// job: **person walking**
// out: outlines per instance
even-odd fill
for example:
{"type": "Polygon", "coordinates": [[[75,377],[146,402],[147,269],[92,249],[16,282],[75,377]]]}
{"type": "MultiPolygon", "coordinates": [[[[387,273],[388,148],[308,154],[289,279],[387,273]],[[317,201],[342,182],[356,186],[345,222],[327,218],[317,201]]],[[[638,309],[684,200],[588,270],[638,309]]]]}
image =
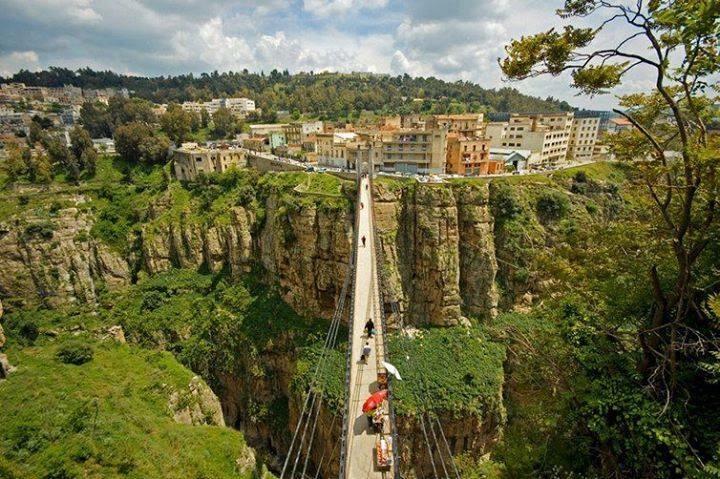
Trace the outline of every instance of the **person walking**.
{"type": "Polygon", "coordinates": [[[364,235],[361,237],[362,245],[364,248],[366,245],[366,238],[364,235]]]}
{"type": "Polygon", "coordinates": [[[366,341],[363,347],[363,348],[361,356],[361,361],[363,361],[363,363],[367,364],[371,351],[371,349],[369,341],[366,341]]]}
{"type": "Polygon", "coordinates": [[[375,333],[375,327],[374,323],[371,318],[369,318],[365,325],[365,330],[368,338],[372,338],[375,333]]]}
{"type": "Polygon", "coordinates": [[[364,205],[362,201],[360,204],[361,208],[361,210],[364,209],[364,205]]]}

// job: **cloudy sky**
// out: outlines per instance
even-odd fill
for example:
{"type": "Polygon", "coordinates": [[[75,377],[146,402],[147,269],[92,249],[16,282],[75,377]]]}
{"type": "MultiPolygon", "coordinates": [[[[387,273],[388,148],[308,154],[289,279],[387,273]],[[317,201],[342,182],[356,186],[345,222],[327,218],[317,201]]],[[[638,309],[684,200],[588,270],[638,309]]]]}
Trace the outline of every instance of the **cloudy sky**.
{"type": "MultiPolygon", "coordinates": [[[[562,25],[553,12],[562,2],[558,0],[0,0],[0,75],[7,75],[21,68],[38,69],[53,65],[74,68],[86,66],[131,74],[154,75],[249,69],[255,71],[287,68],[291,71],[366,71],[439,77],[448,80],[467,79],[486,87],[505,86],[497,61],[503,53],[503,46],[513,38],[562,25]]],[[[567,77],[534,79],[512,84],[523,92],[544,97],[553,95],[580,107],[607,108],[617,103],[612,95],[591,98],[575,96],[567,77]]],[[[648,82],[638,74],[625,88],[642,87],[648,82]]]]}

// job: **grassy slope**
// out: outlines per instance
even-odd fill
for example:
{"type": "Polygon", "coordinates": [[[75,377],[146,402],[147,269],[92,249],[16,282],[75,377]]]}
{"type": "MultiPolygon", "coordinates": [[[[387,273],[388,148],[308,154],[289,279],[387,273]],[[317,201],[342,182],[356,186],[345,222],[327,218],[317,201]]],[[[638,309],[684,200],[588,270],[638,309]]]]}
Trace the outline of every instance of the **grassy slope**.
{"type": "Polygon", "coordinates": [[[156,478],[243,477],[235,472],[235,461],[245,447],[241,434],[228,428],[209,426],[190,426],[176,423],[170,415],[168,400],[171,391],[186,389],[192,375],[168,353],[154,352],[108,342],[99,343],[89,338],[85,341],[95,347],[94,359],[80,366],[64,364],[55,358],[56,351],[65,339],[61,336],[56,340],[40,340],[36,345],[23,348],[13,344],[8,353],[19,370],[0,386],[0,408],[3,412],[0,433],[0,476],[26,478],[104,477],[156,478]]]}

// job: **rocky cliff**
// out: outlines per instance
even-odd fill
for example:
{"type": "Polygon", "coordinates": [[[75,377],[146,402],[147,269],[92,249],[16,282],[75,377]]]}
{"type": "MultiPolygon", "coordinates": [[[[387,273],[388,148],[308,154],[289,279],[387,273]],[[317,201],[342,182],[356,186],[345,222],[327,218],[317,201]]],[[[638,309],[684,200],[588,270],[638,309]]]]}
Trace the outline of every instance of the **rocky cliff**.
{"type": "Polygon", "coordinates": [[[37,208],[10,218],[0,225],[0,294],[11,305],[30,305],[40,303],[53,307],[69,303],[94,303],[100,288],[127,284],[130,280],[128,264],[123,257],[113,252],[103,243],[92,238],[89,233],[93,220],[92,215],[78,207],[86,201],[85,197],[80,195],[66,199],[77,206],[54,209],[37,208]]]}
{"type": "MultiPolygon", "coordinates": [[[[464,314],[484,319],[491,318],[496,314],[497,300],[495,277],[497,270],[494,248],[493,220],[488,207],[489,192],[486,184],[397,184],[379,181],[375,185],[375,212],[379,243],[382,254],[382,270],[386,303],[398,302],[406,323],[418,325],[452,326],[466,322],[464,314]]],[[[391,316],[391,325],[398,319],[391,316]]]]}

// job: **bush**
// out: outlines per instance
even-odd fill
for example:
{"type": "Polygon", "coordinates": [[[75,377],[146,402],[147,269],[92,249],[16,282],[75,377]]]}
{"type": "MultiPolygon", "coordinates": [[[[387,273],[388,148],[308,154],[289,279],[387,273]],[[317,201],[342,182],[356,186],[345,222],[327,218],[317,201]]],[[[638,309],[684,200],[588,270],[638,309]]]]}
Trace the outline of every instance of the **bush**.
{"type": "Polygon", "coordinates": [[[567,197],[563,194],[556,191],[551,191],[542,194],[538,199],[536,206],[538,215],[543,219],[548,220],[555,220],[561,218],[567,214],[570,205],[567,197]]]}
{"type": "Polygon", "coordinates": [[[24,235],[26,239],[35,238],[40,238],[48,240],[52,238],[54,233],[53,229],[53,225],[49,223],[35,223],[27,226],[24,231],[24,235]]]}
{"type": "Polygon", "coordinates": [[[93,359],[94,352],[92,348],[88,345],[78,341],[72,341],[61,346],[56,355],[59,360],[66,364],[80,365],[88,362],[93,359]]]}
{"type": "Polygon", "coordinates": [[[499,184],[494,190],[492,197],[491,205],[493,214],[496,220],[500,222],[513,219],[522,212],[522,207],[514,194],[511,187],[505,184],[499,184]]]}
{"type": "Polygon", "coordinates": [[[577,183],[586,183],[588,178],[587,179],[587,175],[585,171],[577,171],[573,177],[573,180],[577,183]]]}
{"type": "Polygon", "coordinates": [[[31,344],[36,340],[39,335],[39,328],[34,320],[21,315],[12,315],[8,321],[8,327],[16,337],[22,338],[26,343],[31,344]]]}

